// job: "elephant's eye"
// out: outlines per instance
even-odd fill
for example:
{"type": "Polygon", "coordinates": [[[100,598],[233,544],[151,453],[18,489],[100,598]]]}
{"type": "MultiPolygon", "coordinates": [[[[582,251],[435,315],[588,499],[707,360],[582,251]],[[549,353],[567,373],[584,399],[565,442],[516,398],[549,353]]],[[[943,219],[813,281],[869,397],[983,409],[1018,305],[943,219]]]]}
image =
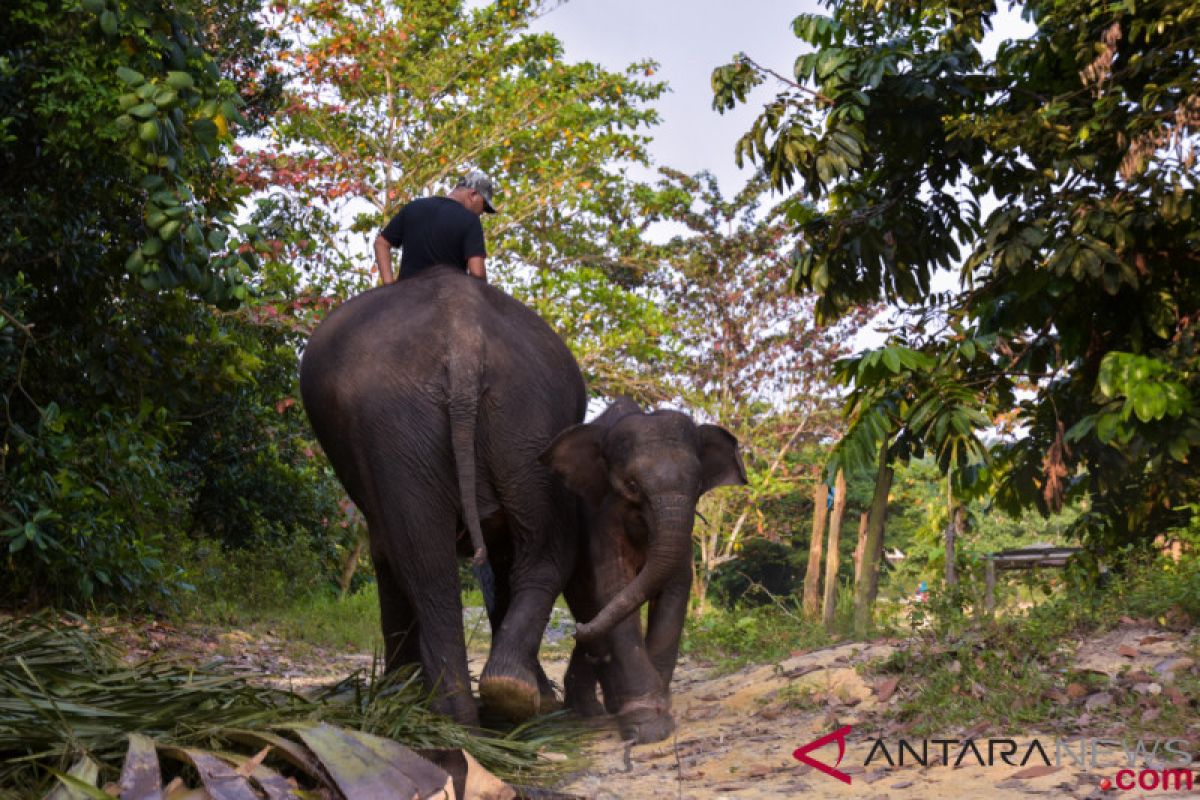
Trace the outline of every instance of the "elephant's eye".
{"type": "Polygon", "coordinates": [[[640,489],[638,484],[636,480],[632,479],[627,479],[625,483],[627,489],[630,493],[635,495],[640,493],[640,489]]]}

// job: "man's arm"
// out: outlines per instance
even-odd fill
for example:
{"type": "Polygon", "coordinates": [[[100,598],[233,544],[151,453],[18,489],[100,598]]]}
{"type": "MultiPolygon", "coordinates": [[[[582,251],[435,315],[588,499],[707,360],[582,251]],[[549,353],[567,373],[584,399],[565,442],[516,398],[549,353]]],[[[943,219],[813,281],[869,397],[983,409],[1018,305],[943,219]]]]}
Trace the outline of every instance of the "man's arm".
{"type": "Polygon", "coordinates": [[[389,284],[393,282],[391,244],[382,235],[378,235],[373,246],[375,257],[375,262],[379,270],[382,284],[389,284]]]}
{"type": "Polygon", "coordinates": [[[469,274],[484,281],[486,284],[487,278],[485,264],[485,258],[482,256],[473,256],[467,259],[467,270],[469,274]]]}

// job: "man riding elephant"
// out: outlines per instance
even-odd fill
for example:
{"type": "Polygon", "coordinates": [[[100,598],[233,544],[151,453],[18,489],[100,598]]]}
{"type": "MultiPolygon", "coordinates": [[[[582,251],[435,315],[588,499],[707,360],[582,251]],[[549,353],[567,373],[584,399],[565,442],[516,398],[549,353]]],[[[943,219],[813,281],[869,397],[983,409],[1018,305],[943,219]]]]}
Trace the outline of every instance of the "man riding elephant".
{"type": "Polygon", "coordinates": [[[475,170],[465,174],[447,197],[424,197],[406,204],[389,222],[377,237],[373,246],[376,264],[384,285],[393,282],[391,248],[402,247],[399,279],[410,278],[433,266],[448,265],[457,267],[473,276],[486,281],[486,247],[480,217],[483,213],[497,213],[492,204],[494,193],[494,181],[483,172],[475,170]]]}

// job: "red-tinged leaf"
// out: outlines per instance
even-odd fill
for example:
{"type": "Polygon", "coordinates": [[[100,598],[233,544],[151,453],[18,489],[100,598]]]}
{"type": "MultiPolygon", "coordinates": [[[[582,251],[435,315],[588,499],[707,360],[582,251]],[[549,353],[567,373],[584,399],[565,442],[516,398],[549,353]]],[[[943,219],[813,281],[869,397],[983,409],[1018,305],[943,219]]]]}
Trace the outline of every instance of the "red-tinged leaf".
{"type": "Polygon", "coordinates": [[[893,695],[898,685],[899,679],[896,677],[891,677],[880,682],[874,687],[878,702],[883,703],[887,702],[893,695]]]}
{"type": "Polygon", "coordinates": [[[1131,658],[1135,658],[1138,656],[1139,652],[1137,648],[1127,645],[1122,645],[1118,647],[1118,654],[1124,657],[1131,658]]]}

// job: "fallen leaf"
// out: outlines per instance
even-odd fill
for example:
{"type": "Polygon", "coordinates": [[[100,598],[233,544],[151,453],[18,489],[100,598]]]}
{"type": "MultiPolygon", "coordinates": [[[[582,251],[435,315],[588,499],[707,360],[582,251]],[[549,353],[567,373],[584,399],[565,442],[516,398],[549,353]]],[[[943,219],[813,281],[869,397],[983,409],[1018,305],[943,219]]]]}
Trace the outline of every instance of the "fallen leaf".
{"type": "Polygon", "coordinates": [[[1066,689],[1067,696],[1072,699],[1079,699],[1086,696],[1088,693],[1088,689],[1081,684],[1077,683],[1069,683],[1066,689]]]}
{"type": "Polygon", "coordinates": [[[874,690],[879,703],[886,703],[893,695],[898,685],[899,681],[899,677],[892,677],[877,683],[874,690]]]}
{"type": "Polygon", "coordinates": [[[261,749],[255,756],[245,762],[236,770],[236,774],[242,777],[250,777],[254,772],[257,767],[261,765],[272,749],[269,745],[261,749]]]}
{"type": "Polygon", "coordinates": [[[1040,777],[1058,772],[1061,768],[1057,766],[1041,765],[1037,765],[1019,771],[1010,776],[1012,779],[1027,780],[1040,777]]]}
{"type": "Polygon", "coordinates": [[[963,732],[962,737],[965,739],[975,739],[979,737],[991,727],[989,722],[985,721],[980,721],[963,732]]]}
{"type": "Polygon", "coordinates": [[[1140,652],[1135,648],[1128,645],[1122,645],[1118,647],[1118,654],[1124,657],[1131,658],[1136,658],[1140,652]]]}

